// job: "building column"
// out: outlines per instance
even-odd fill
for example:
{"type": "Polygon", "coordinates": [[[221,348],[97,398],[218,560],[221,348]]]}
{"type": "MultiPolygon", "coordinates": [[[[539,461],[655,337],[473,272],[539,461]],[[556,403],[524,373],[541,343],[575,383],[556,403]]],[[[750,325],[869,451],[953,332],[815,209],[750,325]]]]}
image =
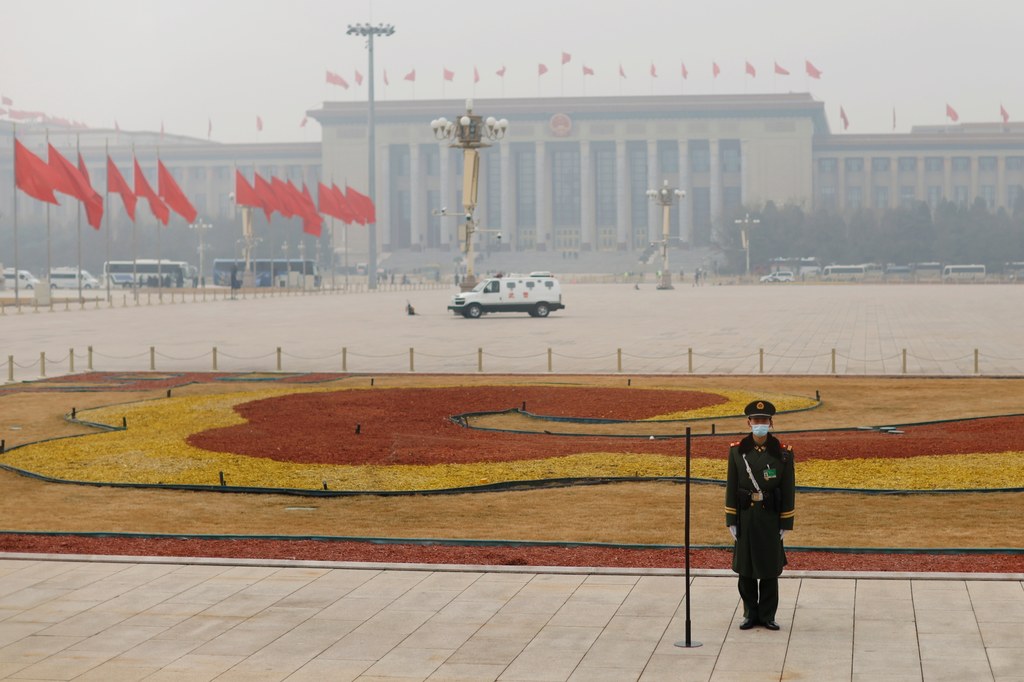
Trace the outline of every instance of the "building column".
{"type": "Polygon", "coordinates": [[[377,196],[375,205],[377,232],[377,252],[381,253],[392,250],[391,209],[391,194],[390,189],[393,184],[390,166],[390,148],[387,144],[379,146],[378,151],[376,170],[377,172],[376,189],[377,196]]]}
{"type": "Polygon", "coordinates": [[[545,141],[535,141],[535,148],[535,249],[543,251],[553,248],[552,237],[550,230],[550,213],[549,204],[550,184],[548,180],[549,175],[545,141]]]}
{"type": "MultiPolygon", "coordinates": [[[[439,173],[440,207],[450,212],[460,212],[460,207],[454,206],[454,200],[450,149],[446,143],[442,143],[439,147],[439,173]]],[[[441,217],[440,222],[440,243],[442,248],[449,247],[458,239],[452,239],[453,218],[441,217]]],[[[456,243],[456,247],[460,246],[456,243]]]]}
{"type": "Polygon", "coordinates": [[[516,224],[515,207],[516,188],[514,180],[511,143],[507,142],[499,146],[501,182],[501,227],[504,239],[507,240],[510,249],[517,250],[519,239],[518,232],[515,228],[516,224]]]}
{"type": "Polygon", "coordinates": [[[596,220],[596,198],[595,177],[591,155],[591,145],[589,141],[583,139],[579,144],[581,195],[580,217],[581,221],[581,251],[598,251],[596,220]]]}
{"type": "Polygon", "coordinates": [[[709,139],[710,207],[710,215],[712,227],[712,235],[720,235],[723,229],[722,220],[723,209],[722,204],[722,184],[719,145],[718,139],[709,139]]]}
{"type": "Polygon", "coordinates": [[[692,218],[692,192],[687,140],[678,140],[679,169],[679,189],[685,191],[686,196],[679,199],[678,222],[678,232],[681,241],[689,247],[693,247],[692,218]]]}
{"type": "Polygon", "coordinates": [[[409,144],[409,165],[410,179],[409,183],[410,199],[410,246],[413,251],[420,251],[425,243],[425,235],[426,205],[423,178],[422,160],[419,143],[409,144]]]}
{"type": "Polygon", "coordinates": [[[629,225],[630,220],[628,161],[626,140],[616,140],[616,201],[618,249],[623,251],[632,249],[629,225]]]}
{"type": "Polygon", "coordinates": [[[900,207],[902,202],[901,189],[899,181],[898,158],[892,157],[890,160],[890,208],[896,208],[900,207]]]}
{"type": "MultiPolygon", "coordinates": [[[[657,140],[647,140],[647,174],[648,178],[647,189],[658,190],[663,184],[664,179],[660,176],[657,149],[657,140]]],[[[648,214],[648,242],[660,242],[662,238],[662,213],[660,206],[649,201],[648,214]]]]}

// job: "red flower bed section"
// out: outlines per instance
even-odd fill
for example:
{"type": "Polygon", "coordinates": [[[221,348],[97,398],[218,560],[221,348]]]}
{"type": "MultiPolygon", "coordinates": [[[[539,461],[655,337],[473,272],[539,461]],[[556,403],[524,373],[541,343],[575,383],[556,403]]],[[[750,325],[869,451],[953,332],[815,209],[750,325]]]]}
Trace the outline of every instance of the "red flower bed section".
{"type": "Polygon", "coordinates": [[[480,387],[346,390],[337,392],[297,394],[248,402],[235,408],[249,423],[193,434],[187,442],[202,449],[304,463],[357,464],[430,464],[533,459],[591,451],[679,452],[679,443],[615,438],[567,437],[538,439],[538,434],[519,434],[468,429],[450,422],[450,417],[459,413],[507,410],[524,406],[533,414],[635,420],[727,402],[723,396],[705,392],[568,387],[504,386],[480,387]]]}

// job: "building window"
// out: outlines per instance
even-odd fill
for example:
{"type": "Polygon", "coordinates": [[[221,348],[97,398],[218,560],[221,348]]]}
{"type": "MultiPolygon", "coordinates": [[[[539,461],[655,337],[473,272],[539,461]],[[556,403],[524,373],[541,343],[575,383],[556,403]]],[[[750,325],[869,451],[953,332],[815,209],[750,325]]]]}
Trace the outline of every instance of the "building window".
{"type": "Polygon", "coordinates": [[[706,173],[710,171],[710,149],[708,140],[691,140],[688,144],[688,154],[690,162],[690,170],[694,173],[706,173]]]}
{"type": "Polygon", "coordinates": [[[925,157],[925,170],[928,172],[942,172],[944,169],[944,157],[925,157]]]}
{"type": "Polygon", "coordinates": [[[627,147],[627,153],[629,168],[631,205],[632,247],[645,247],[648,242],[647,226],[648,218],[648,206],[650,202],[646,194],[648,188],[647,167],[647,153],[646,142],[628,142],[627,147]]]}
{"type": "Polygon", "coordinates": [[[391,173],[392,177],[408,177],[410,173],[410,154],[408,145],[391,145],[390,150],[390,155],[391,173]]]}
{"type": "Polygon", "coordinates": [[[991,211],[994,211],[996,207],[996,197],[995,186],[991,185],[982,185],[980,188],[980,195],[986,203],[986,207],[991,211]]]}
{"type": "Polygon", "coordinates": [[[969,193],[967,185],[956,185],[953,189],[953,199],[956,204],[961,207],[966,207],[969,200],[969,193]]]}
{"type": "Polygon", "coordinates": [[[818,168],[820,173],[827,174],[834,174],[837,169],[837,159],[832,157],[827,158],[820,158],[818,161],[818,168]]]}
{"type": "Polygon", "coordinates": [[[487,183],[486,190],[487,203],[486,212],[488,227],[495,228],[501,225],[501,196],[502,188],[500,158],[497,152],[486,153],[484,169],[487,183]]]}
{"type": "Polygon", "coordinates": [[[846,188],[846,208],[851,209],[859,209],[863,207],[863,192],[862,187],[858,186],[846,188]]]}
{"type": "Polygon", "coordinates": [[[440,171],[440,150],[436,145],[426,146],[421,148],[421,152],[427,176],[431,176],[435,177],[439,175],[440,171]]]}
{"type": "MultiPolygon", "coordinates": [[[[740,208],[742,205],[742,192],[740,187],[723,187],[723,204],[724,208],[727,213],[731,210],[740,208]]],[[[676,221],[673,221],[672,225],[676,225],[676,221]]]]}
{"type": "Polygon", "coordinates": [[[565,146],[557,145],[552,151],[552,187],[552,217],[554,226],[579,226],[580,220],[581,183],[580,170],[580,155],[578,146],[574,144],[565,146]]]}
{"type": "Polygon", "coordinates": [[[914,157],[900,157],[898,160],[898,167],[900,172],[913,172],[917,170],[917,159],[914,157]]]}
{"type": "Polygon", "coordinates": [[[863,172],[863,158],[857,157],[853,157],[844,159],[845,172],[863,172]]]}
{"type": "Polygon", "coordinates": [[[916,190],[914,186],[905,185],[900,187],[900,208],[911,208],[914,204],[916,200],[916,190]]]}
{"type": "Polygon", "coordinates": [[[704,246],[711,243],[711,213],[710,190],[706,187],[694,187],[692,193],[692,201],[693,237],[694,243],[699,246],[704,246]]]}
{"type": "Polygon", "coordinates": [[[829,185],[821,187],[821,207],[827,210],[834,210],[837,208],[836,187],[829,185]]]}
{"type": "Polygon", "coordinates": [[[886,186],[874,186],[874,208],[879,209],[887,209],[890,205],[889,188],[886,186]]]}
{"type": "Polygon", "coordinates": [[[927,200],[929,207],[933,210],[938,207],[939,204],[942,200],[943,194],[941,186],[933,185],[927,186],[927,200]]]}
{"type": "Polygon", "coordinates": [[[970,157],[952,157],[952,170],[955,172],[970,172],[971,162],[970,157]]]}
{"type": "Polygon", "coordinates": [[[440,190],[429,190],[427,193],[427,231],[425,245],[428,248],[436,248],[440,246],[441,224],[441,218],[439,214],[441,206],[440,190]]]}
{"type": "Polygon", "coordinates": [[[1020,156],[1008,156],[1005,160],[1005,166],[1007,170],[1024,170],[1024,157],[1020,156]]]}
{"type": "Polygon", "coordinates": [[[741,150],[739,140],[721,140],[719,146],[723,173],[739,173],[741,170],[741,150]]]}
{"type": "Polygon", "coordinates": [[[595,165],[595,181],[596,197],[595,218],[597,226],[615,226],[617,222],[616,150],[613,143],[594,143],[592,148],[595,165]]]}
{"type": "Polygon", "coordinates": [[[533,227],[536,223],[536,200],[535,155],[532,147],[515,152],[516,180],[517,193],[516,200],[516,221],[517,227],[533,227]]]}
{"type": "Polygon", "coordinates": [[[981,156],[978,160],[979,171],[997,171],[997,157],[993,156],[981,156]]]}
{"type": "Polygon", "coordinates": [[[657,152],[660,172],[664,174],[674,174],[679,172],[679,146],[677,142],[673,140],[659,140],[657,143],[657,152]]]}
{"type": "Polygon", "coordinates": [[[891,159],[887,157],[876,157],[871,159],[871,163],[872,171],[877,172],[886,172],[890,170],[891,166],[891,159]]]}
{"type": "Polygon", "coordinates": [[[1024,199],[1024,188],[1020,185],[1009,185],[1007,188],[1007,207],[1012,212],[1015,210],[1018,202],[1024,199]]]}

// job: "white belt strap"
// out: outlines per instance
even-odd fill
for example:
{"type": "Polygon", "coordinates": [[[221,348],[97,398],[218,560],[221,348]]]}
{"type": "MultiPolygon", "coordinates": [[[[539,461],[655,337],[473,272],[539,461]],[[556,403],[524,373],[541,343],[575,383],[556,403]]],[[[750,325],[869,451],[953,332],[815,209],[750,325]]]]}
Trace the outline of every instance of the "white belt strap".
{"type": "Polygon", "coordinates": [[[757,493],[761,493],[762,492],[754,476],[747,460],[745,454],[741,454],[748,476],[752,483],[757,493]]]}

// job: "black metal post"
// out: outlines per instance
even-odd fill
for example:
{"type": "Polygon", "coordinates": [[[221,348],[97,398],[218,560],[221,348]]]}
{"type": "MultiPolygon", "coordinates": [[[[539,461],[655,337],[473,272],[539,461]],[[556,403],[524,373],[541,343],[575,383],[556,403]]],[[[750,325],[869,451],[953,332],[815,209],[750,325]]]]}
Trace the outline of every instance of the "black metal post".
{"type": "Polygon", "coordinates": [[[691,585],[690,576],[690,494],[691,468],[691,427],[686,427],[685,437],[685,494],[684,517],[684,556],[686,589],[685,594],[685,640],[675,643],[676,647],[691,648],[701,647],[703,643],[693,641],[691,637],[690,590],[691,585]]]}

